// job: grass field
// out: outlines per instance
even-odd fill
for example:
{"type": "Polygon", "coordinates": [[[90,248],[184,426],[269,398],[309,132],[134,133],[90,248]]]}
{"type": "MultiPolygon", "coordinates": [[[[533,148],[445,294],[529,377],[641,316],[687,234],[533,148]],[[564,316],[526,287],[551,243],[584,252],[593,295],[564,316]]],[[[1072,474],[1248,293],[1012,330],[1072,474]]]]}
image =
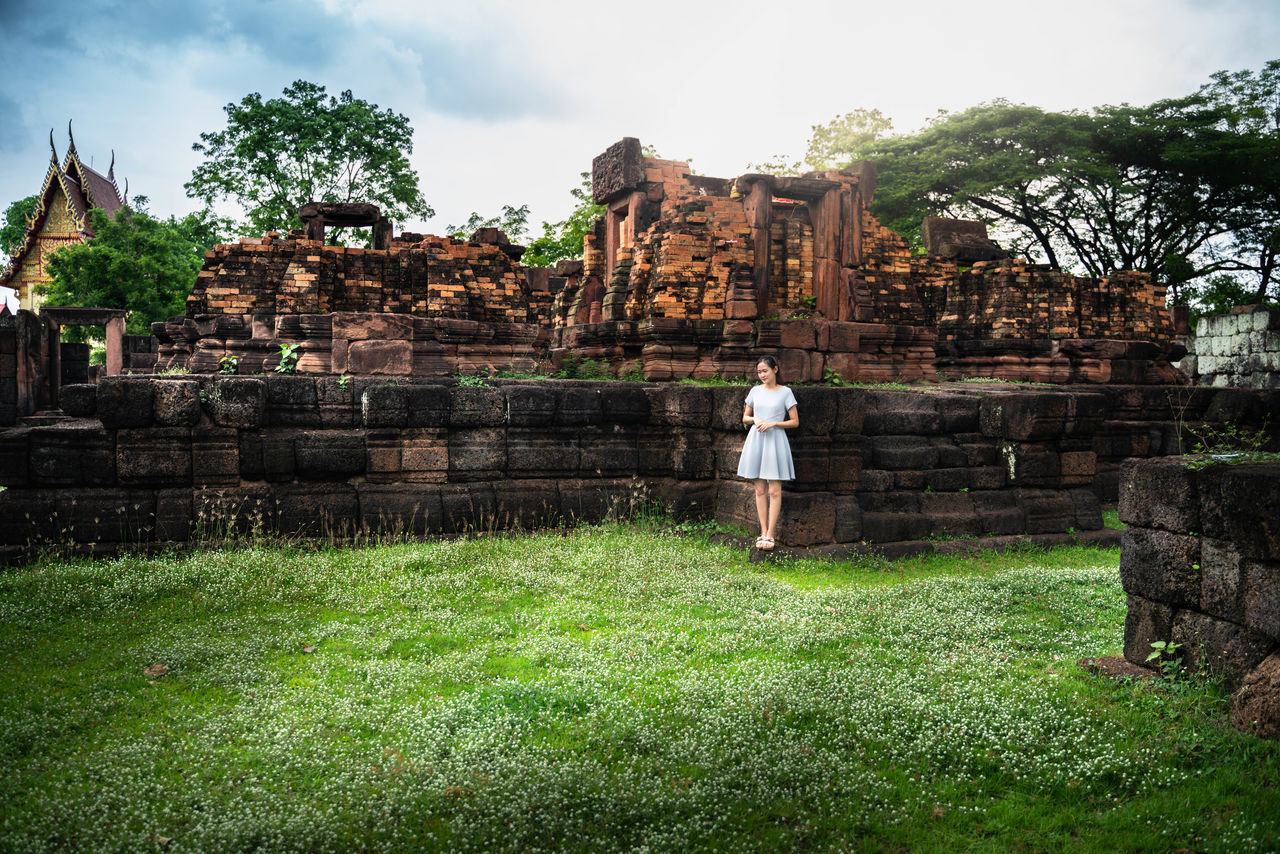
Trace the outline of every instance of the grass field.
{"type": "Polygon", "coordinates": [[[168,558],[53,560],[0,573],[0,850],[573,850],[1248,851],[1280,848],[1280,746],[1237,733],[1225,723],[1225,696],[1212,686],[1183,682],[1139,684],[1091,676],[1075,664],[1079,657],[1119,652],[1124,614],[1117,551],[1076,548],[898,562],[750,564],[746,554],[693,537],[608,525],[569,533],[434,542],[343,550],[248,546],[168,558]]]}

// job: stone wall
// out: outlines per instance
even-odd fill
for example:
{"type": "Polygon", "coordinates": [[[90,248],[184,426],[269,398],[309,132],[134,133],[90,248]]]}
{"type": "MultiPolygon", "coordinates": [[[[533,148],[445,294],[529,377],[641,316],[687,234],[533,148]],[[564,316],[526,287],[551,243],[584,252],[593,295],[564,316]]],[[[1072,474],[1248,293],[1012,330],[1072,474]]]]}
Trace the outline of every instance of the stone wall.
{"type": "Polygon", "coordinates": [[[1124,644],[1125,658],[1144,665],[1155,641],[1180,644],[1176,653],[1190,672],[1221,677],[1230,688],[1245,687],[1233,700],[1233,716],[1239,724],[1263,723],[1274,737],[1280,730],[1280,462],[1210,465],[1198,469],[1188,468],[1180,458],[1131,462],[1123,473],[1120,516],[1129,526],[1124,535],[1121,569],[1128,605],[1124,644]]]}
{"type": "Polygon", "coordinates": [[[1218,387],[1231,386],[1280,389],[1280,309],[1270,309],[1260,306],[1241,306],[1224,315],[1202,318],[1197,322],[1194,336],[1189,339],[1187,346],[1190,353],[1181,363],[1183,370],[1197,382],[1218,387]]]}
{"type": "MultiPolygon", "coordinates": [[[[0,523],[7,546],[73,541],[112,549],[123,543],[185,541],[216,525],[253,526],[287,534],[348,536],[365,529],[431,533],[598,518],[612,506],[646,494],[683,514],[748,524],[754,519],[749,485],[734,475],[743,437],[740,419],[746,388],[565,381],[498,381],[491,387],[278,375],[266,377],[111,377],[98,384],[63,387],[62,404],[71,421],[0,432],[0,523]]],[[[1178,442],[1172,414],[1148,421],[1156,407],[1151,387],[1043,390],[952,383],[926,392],[797,386],[802,425],[791,437],[799,477],[787,486],[782,542],[840,553],[875,547],[894,553],[932,549],[942,542],[998,543],[1002,537],[1078,537],[1101,528],[1099,501],[1113,500],[1123,458],[1164,453],[1178,442]]],[[[1238,422],[1280,416],[1280,393],[1200,389],[1181,411],[1184,418],[1230,416],[1238,422]]]]}

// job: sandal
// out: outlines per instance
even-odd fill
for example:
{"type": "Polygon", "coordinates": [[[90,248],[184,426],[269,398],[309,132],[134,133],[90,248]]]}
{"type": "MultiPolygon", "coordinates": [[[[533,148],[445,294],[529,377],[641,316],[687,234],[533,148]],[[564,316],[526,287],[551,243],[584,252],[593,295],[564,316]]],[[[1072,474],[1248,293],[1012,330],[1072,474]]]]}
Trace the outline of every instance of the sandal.
{"type": "Polygon", "coordinates": [[[775,545],[775,540],[771,537],[761,537],[757,542],[757,548],[761,550],[772,550],[775,545]]]}
{"type": "Polygon", "coordinates": [[[754,544],[754,548],[759,549],[763,549],[767,538],[763,536],[759,536],[756,540],[754,544]]]}

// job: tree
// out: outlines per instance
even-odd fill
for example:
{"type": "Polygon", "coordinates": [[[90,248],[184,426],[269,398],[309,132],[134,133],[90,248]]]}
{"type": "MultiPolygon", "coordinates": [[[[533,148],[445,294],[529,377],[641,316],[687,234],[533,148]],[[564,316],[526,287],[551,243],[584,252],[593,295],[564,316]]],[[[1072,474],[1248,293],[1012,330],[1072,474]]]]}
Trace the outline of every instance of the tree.
{"type": "Polygon", "coordinates": [[[309,201],[376,203],[392,221],[435,215],[418,188],[418,179],[406,156],[412,152],[412,129],[406,117],[353,97],[351,90],[327,98],[325,87],[299,79],[283,91],[283,97],[265,100],[257,92],[247,96],[238,104],[226,104],[227,127],[219,132],[202,133],[192,149],[206,156],[185,186],[188,195],[210,206],[219,199],[232,198],[247,212],[249,228],[258,233],[299,227],[297,210],[309,201]]]}
{"type": "MultiPolygon", "coordinates": [[[[228,223],[203,210],[180,219],[159,220],[140,208],[128,204],[109,216],[99,208],[90,211],[90,223],[95,235],[85,243],[69,245],[51,256],[47,265],[53,281],[37,286],[46,304],[87,306],[130,309],[126,331],[137,334],[149,333],[151,323],[180,315],[203,262],[204,253],[223,238],[221,231],[228,223]]],[[[83,338],[83,330],[68,330],[74,335],[83,338]]],[[[133,204],[145,204],[145,197],[135,199],[133,204]]]]}
{"type": "Polygon", "coordinates": [[[838,169],[860,158],[857,154],[892,132],[892,122],[877,109],[865,109],[859,108],[836,118],[824,125],[811,126],[811,136],[805,156],[805,161],[812,170],[838,169]]]}
{"type": "Polygon", "coordinates": [[[473,211],[467,221],[461,225],[449,225],[446,232],[451,236],[461,239],[467,239],[479,229],[489,227],[497,228],[503,231],[512,243],[519,244],[527,237],[529,208],[526,203],[518,208],[505,204],[500,215],[490,218],[484,218],[478,213],[473,211]]]}
{"type": "Polygon", "coordinates": [[[567,219],[556,223],[542,222],[542,235],[532,241],[522,260],[527,266],[550,266],[559,260],[581,258],[583,253],[583,237],[593,231],[596,220],[605,214],[606,206],[593,204],[590,172],[584,172],[579,174],[582,180],[580,185],[569,192],[577,202],[567,219]]]}
{"type": "Polygon", "coordinates": [[[6,208],[0,228],[0,263],[7,264],[11,255],[18,250],[27,228],[27,221],[34,212],[39,202],[38,196],[32,195],[14,202],[6,208]]]}
{"type": "MultiPolygon", "coordinates": [[[[1280,185],[1280,136],[1259,124],[1257,103],[1266,84],[1247,74],[1243,77],[1227,75],[1216,89],[1140,107],[1126,105],[1102,107],[1089,112],[1052,113],[1030,106],[998,101],[938,117],[916,134],[863,141],[842,153],[850,160],[867,158],[879,161],[879,179],[873,211],[890,227],[918,243],[921,219],[929,214],[983,219],[1009,249],[1059,268],[1099,276],[1118,269],[1142,270],[1169,284],[1174,300],[1186,300],[1185,284],[1219,273],[1249,269],[1263,275],[1274,276],[1276,225],[1280,218],[1276,187],[1280,185]],[[1227,83],[1241,84],[1249,92],[1247,99],[1227,83]]],[[[814,139],[810,150],[822,151],[827,137],[814,139]]]]}

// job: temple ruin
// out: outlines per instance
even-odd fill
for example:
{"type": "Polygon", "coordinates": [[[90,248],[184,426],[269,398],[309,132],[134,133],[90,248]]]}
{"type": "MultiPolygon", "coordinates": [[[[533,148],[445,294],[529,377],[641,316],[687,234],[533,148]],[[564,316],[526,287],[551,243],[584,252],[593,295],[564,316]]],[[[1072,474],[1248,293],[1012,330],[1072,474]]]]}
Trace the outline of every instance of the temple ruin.
{"type": "Polygon", "coordinates": [[[603,362],[614,372],[657,380],[743,375],[761,348],[777,354],[789,381],[906,382],[979,377],[1060,383],[1172,383],[1183,379],[1170,362],[1184,355],[1164,305],[1164,290],[1143,274],[1123,271],[1101,279],[1080,278],[1006,256],[978,223],[932,218],[924,224],[928,254],[913,256],[905,239],[881,225],[868,209],[875,191],[875,165],[788,177],[754,173],[727,179],[693,175],[685,163],[642,156],[639,139],[625,138],[594,159],[592,195],[607,211],[584,241],[583,260],[547,269],[520,266],[521,250],[496,229],[482,229],[469,240],[392,232],[373,205],[308,205],[304,229],[240,241],[211,251],[181,318],[154,325],[160,366],[212,373],[228,356],[247,374],[272,369],[281,344],[297,344],[300,373],[431,377],[507,368],[526,370],[558,364],[569,353],[603,362]],[[375,235],[370,249],[324,245],[325,225],[371,226],[375,235]]]}

